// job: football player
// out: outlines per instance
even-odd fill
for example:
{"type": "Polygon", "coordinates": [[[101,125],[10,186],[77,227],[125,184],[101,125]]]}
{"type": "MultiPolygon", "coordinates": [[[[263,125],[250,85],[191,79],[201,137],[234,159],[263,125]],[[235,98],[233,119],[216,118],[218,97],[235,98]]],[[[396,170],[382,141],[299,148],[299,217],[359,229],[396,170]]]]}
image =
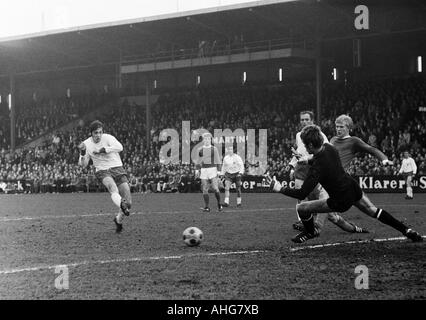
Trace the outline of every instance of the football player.
{"type": "Polygon", "coordinates": [[[222,169],[220,175],[225,177],[225,193],[224,206],[227,207],[229,206],[230,189],[232,183],[236,183],[237,197],[237,207],[241,207],[242,204],[241,191],[242,176],[244,173],[244,164],[242,158],[238,154],[234,153],[232,145],[226,147],[226,154],[223,160],[222,169]]]}
{"type": "Polygon", "coordinates": [[[123,149],[122,144],[113,136],[103,132],[103,123],[95,119],[90,125],[90,137],[79,144],[80,155],[78,164],[87,167],[91,159],[96,171],[96,178],[106,187],[110,194],[112,201],[120,210],[116,217],[113,220],[116,226],[116,232],[119,233],[124,229],[122,224],[124,216],[129,216],[132,202],[130,189],[126,171],[125,171],[119,154],[123,149]]]}
{"type": "Polygon", "coordinates": [[[389,213],[381,208],[377,208],[368,198],[363,192],[358,184],[344,169],[338,153],[335,147],[327,143],[323,144],[323,139],[320,128],[314,125],[309,125],[304,128],[301,133],[301,138],[309,154],[313,154],[310,164],[308,174],[301,188],[297,189],[285,188],[281,187],[280,183],[274,180],[271,181],[271,188],[276,192],[301,200],[305,199],[319,182],[327,192],[329,196],[327,199],[314,200],[299,203],[296,208],[304,226],[304,230],[291,240],[294,242],[301,243],[319,236],[314,224],[313,213],[345,212],[354,206],[366,214],[392,227],[414,242],[418,242],[423,241],[422,236],[411,228],[407,227],[403,222],[397,220],[389,213]]]}
{"type": "Polygon", "coordinates": [[[217,148],[211,144],[212,139],[212,135],[209,133],[205,133],[202,135],[203,139],[203,146],[198,150],[198,154],[201,160],[197,165],[197,169],[195,175],[201,179],[201,183],[204,203],[205,205],[203,209],[204,212],[210,212],[209,201],[209,189],[212,188],[215,195],[217,201],[218,211],[222,211],[223,209],[220,199],[219,180],[218,173],[220,169],[220,162],[221,164],[219,153],[217,148]]]}
{"type": "Polygon", "coordinates": [[[404,159],[403,158],[402,163],[400,169],[398,173],[401,175],[401,174],[405,177],[406,185],[406,195],[405,199],[409,200],[413,199],[412,178],[416,175],[417,171],[417,167],[415,162],[413,158],[411,158],[409,153],[408,151],[404,151],[403,155],[404,159]]]}
{"type": "Polygon", "coordinates": [[[387,156],[382,152],[378,149],[369,145],[359,138],[349,134],[353,127],[353,121],[351,117],[347,115],[341,115],[335,119],[336,136],[331,139],[330,143],[338,150],[340,159],[342,163],[344,169],[346,170],[351,162],[355,157],[357,153],[368,153],[374,156],[380,160],[383,165],[393,165],[393,162],[389,160],[387,156]]]}
{"type": "MultiPolygon", "coordinates": [[[[294,156],[289,164],[292,168],[290,172],[290,178],[295,180],[295,188],[300,189],[307,175],[310,166],[306,163],[298,162],[301,157],[307,157],[309,155],[301,139],[301,132],[296,133],[296,145],[297,149],[293,151],[294,156]]],[[[326,218],[344,231],[352,233],[367,233],[368,231],[352,223],[348,222],[338,214],[334,212],[329,212],[331,213],[314,215],[316,228],[320,232],[325,222],[325,218],[326,218]]],[[[309,195],[308,194],[307,200],[311,200],[324,199],[328,198],[328,194],[319,183],[309,195]]],[[[313,112],[309,111],[302,111],[300,114],[300,123],[302,129],[307,126],[313,124],[314,116],[313,112]]],[[[299,221],[293,224],[293,228],[299,231],[303,231],[303,225],[298,216],[299,221]]],[[[328,143],[328,140],[324,133],[321,133],[324,143],[328,143]]]]}

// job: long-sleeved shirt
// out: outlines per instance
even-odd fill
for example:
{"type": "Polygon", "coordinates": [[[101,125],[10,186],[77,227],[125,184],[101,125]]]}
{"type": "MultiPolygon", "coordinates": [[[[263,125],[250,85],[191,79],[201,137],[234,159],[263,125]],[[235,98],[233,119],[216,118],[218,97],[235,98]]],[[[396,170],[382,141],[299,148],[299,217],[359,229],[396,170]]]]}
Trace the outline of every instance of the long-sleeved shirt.
{"type": "Polygon", "coordinates": [[[224,157],[223,162],[221,174],[223,175],[226,173],[232,173],[230,174],[238,173],[243,174],[244,172],[244,164],[242,159],[239,155],[234,153],[235,154],[227,155],[224,157]]]}
{"type": "Polygon", "coordinates": [[[105,170],[115,167],[123,166],[119,153],[123,150],[123,145],[113,136],[105,133],[101,135],[101,139],[98,143],[94,143],[92,136],[82,142],[86,145],[86,153],[84,156],[80,156],[79,163],[80,165],[87,166],[91,158],[95,167],[96,171],[105,170]],[[99,152],[100,148],[105,148],[105,153],[98,154],[94,154],[94,152],[99,152]]]}
{"type": "Polygon", "coordinates": [[[389,158],[382,152],[376,148],[369,145],[359,138],[357,137],[348,136],[348,137],[341,138],[337,137],[333,137],[330,142],[338,151],[343,167],[347,169],[352,160],[353,160],[358,152],[363,152],[368,153],[373,155],[382,161],[389,158]]]}
{"type": "Polygon", "coordinates": [[[417,167],[413,158],[409,157],[408,158],[404,158],[402,161],[401,167],[399,171],[399,174],[405,173],[409,173],[411,172],[415,175],[417,172],[417,167]]]}
{"type": "Polygon", "coordinates": [[[327,192],[331,198],[338,199],[343,199],[347,193],[354,189],[355,180],[346,173],[343,167],[337,149],[330,144],[325,143],[322,150],[318,153],[314,155],[310,168],[302,186],[300,189],[284,188],[280,192],[286,195],[301,200],[305,199],[316,186],[319,182],[327,192]]]}

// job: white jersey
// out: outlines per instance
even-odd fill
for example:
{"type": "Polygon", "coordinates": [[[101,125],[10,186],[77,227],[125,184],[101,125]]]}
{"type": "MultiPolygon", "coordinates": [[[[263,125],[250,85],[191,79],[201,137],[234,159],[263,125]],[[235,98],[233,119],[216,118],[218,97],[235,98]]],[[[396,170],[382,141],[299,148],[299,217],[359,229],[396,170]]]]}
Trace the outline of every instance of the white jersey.
{"type": "Polygon", "coordinates": [[[85,156],[80,157],[79,164],[87,165],[91,158],[95,167],[96,171],[105,170],[115,167],[123,166],[119,153],[123,150],[123,145],[113,136],[105,133],[101,135],[101,139],[99,143],[94,143],[92,136],[82,142],[86,145],[86,152],[85,156]],[[94,154],[94,152],[98,152],[101,148],[105,148],[106,153],[98,154],[94,154]]]}
{"type": "MultiPolygon", "coordinates": [[[[297,164],[297,158],[293,157],[289,164],[295,168],[295,178],[305,180],[306,176],[310,166],[306,165],[297,164]]],[[[301,138],[301,132],[296,133],[296,144],[297,148],[296,151],[303,156],[308,156],[309,154],[307,151],[305,146],[301,138]]],[[[322,131],[321,134],[324,140],[323,143],[329,143],[328,139],[322,131]]]]}
{"type": "Polygon", "coordinates": [[[223,160],[222,169],[221,175],[222,174],[223,176],[226,172],[227,173],[233,174],[238,172],[241,174],[245,173],[244,172],[244,164],[242,158],[237,154],[233,154],[231,155],[226,155],[223,160]]]}
{"type": "Polygon", "coordinates": [[[413,158],[409,157],[408,158],[404,158],[402,161],[401,167],[399,171],[399,174],[406,173],[412,173],[415,175],[417,171],[417,167],[413,158]]]}

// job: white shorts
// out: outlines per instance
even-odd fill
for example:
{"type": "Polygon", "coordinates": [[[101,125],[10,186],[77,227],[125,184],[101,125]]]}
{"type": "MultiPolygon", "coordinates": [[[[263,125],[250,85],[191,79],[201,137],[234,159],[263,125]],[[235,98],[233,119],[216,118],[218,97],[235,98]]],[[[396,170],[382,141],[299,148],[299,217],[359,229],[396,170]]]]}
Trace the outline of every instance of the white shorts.
{"type": "Polygon", "coordinates": [[[212,179],[218,176],[217,167],[210,167],[208,168],[201,168],[200,177],[200,179],[212,179]]]}

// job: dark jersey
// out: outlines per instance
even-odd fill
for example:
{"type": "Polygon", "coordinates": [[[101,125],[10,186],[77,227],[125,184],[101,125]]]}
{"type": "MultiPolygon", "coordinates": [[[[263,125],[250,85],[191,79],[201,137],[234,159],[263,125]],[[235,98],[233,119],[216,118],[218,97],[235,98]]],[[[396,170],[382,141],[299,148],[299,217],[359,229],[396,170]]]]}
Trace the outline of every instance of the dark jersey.
{"type": "MultiPolygon", "coordinates": [[[[283,188],[282,193],[288,196],[301,200],[305,199],[316,186],[319,182],[327,192],[330,198],[340,200],[348,199],[348,195],[352,198],[359,198],[359,187],[354,179],[350,175],[346,173],[343,167],[337,149],[330,144],[325,143],[322,150],[313,157],[311,166],[308,172],[308,175],[300,189],[283,188]]],[[[353,200],[360,200],[358,199],[350,199],[353,200]]]]}
{"type": "Polygon", "coordinates": [[[350,137],[343,138],[333,137],[330,142],[337,150],[339,154],[342,164],[343,168],[347,169],[352,160],[355,158],[356,153],[361,152],[369,153],[373,155],[382,161],[387,159],[387,156],[377,149],[369,145],[359,138],[350,136],[350,137]]]}
{"type": "Polygon", "coordinates": [[[220,163],[221,163],[219,154],[218,150],[215,146],[211,145],[212,146],[208,147],[203,146],[198,150],[199,158],[198,168],[205,168],[216,167],[220,170],[220,163]]]}

